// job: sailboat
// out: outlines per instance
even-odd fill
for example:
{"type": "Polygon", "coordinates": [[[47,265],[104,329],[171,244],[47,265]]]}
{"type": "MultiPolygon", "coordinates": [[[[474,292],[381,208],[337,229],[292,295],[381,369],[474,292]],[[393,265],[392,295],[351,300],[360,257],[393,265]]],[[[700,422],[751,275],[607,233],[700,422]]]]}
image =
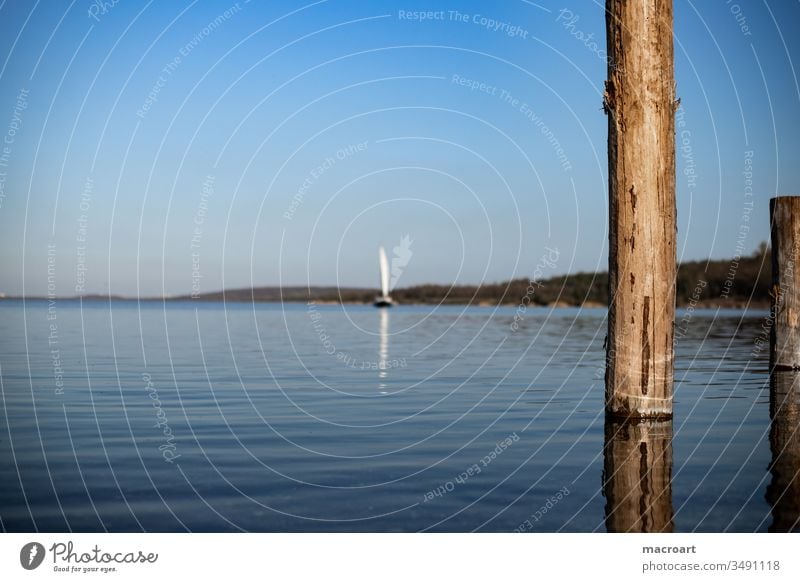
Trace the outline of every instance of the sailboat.
{"type": "Polygon", "coordinates": [[[389,295],[389,263],[382,244],[379,248],[379,262],[381,291],[381,295],[375,298],[374,306],[379,308],[390,307],[395,304],[389,295]]]}

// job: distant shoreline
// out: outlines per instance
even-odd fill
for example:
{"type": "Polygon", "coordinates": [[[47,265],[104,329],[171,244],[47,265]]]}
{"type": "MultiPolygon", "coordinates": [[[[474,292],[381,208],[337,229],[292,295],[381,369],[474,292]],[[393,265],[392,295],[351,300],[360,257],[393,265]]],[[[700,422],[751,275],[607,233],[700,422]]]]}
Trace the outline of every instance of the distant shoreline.
{"type": "MultiPolygon", "coordinates": [[[[234,298],[177,296],[173,297],[146,297],[106,296],[93,295],[89,296],[72,296],[51,298],[38,296],[25,297],[21,296],[9,296],[0,298],[0,302],[44,302],[55,301],[103,303],[107,302],[148,303],[229,303],[244,304],[248,303],[295,304],[313,303],[317,305],[352,305],[371,306],[373,301],[346,301],[305,299],[253,299],[238,297],[234,298]]],[[[735,300],[700,301],[692,305],[688,303],[679,303],[675,306],[679,309],[713,310],[720,309],[746,310],[751,309],[763,310],[770,308],[770,303],[759,300],[750,302],[735,300]]],[[[447,301],[435,303],[433,302],[412,301],[396,303],[399,306],[463,306],[489,308],[493,307],[512,308],[517,307],[518,303],[465,302],[447,301]]],[[[591,301],[580,304],[559,301],[546,304],[532,304],[526,307],[532,309],[573,309],[577,308],[592,309],[606,309],[607,305],[591,301]]]]}
{"type": "MultiPolygon", "coordinates": [[[[400,305],[467,305],[478,306],[603,308],[608,305],[609,280],[607,272],[589,273],[582,272],[538,279],[535,270],[533,278],[471,285],[424,284],[394,289],[390,295],[400,305]]],[[[738,256],[728,260],[689,261],[678,265],[676,285],[676,305],[680,308],[707,309],[762,309],[770,307],[771,271],[770,248],[763,242],[757,251],[748,256],[738,256]]],[[[248,303],[300,303],[370,305],[378,293],[377,289],[327,286],[304,286],[268,287],[264,286],[162,297],[128,297],[116,295],[107,296],[96,294],[56,298],[56,300],[166,302],[178,301],[248,303]]],[[[38,296],[26,297],[0,297],[0,301],[6,300],[47,301],[52,298],[38,296]]]]}

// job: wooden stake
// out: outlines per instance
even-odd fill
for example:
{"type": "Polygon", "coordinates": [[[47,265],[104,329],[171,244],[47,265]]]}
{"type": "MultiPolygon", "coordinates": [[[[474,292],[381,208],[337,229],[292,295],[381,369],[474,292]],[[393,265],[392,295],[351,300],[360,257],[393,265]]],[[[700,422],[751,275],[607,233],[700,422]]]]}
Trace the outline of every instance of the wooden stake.
{"type": "Polygon", "coordinates": [[[800,261],[798,261],[798,248],[800,244],[800,196],[786,196],[770,199],[772,259],[772,316],[771,343],[771,364],[774,369],[800,369],[800,287],[796,283],[800,273],[800,261]]]}
{"type": "Polygon", "coordinates": [[[676,109],[674,77],[672,24],[673,20],[672,0],[606,0],[607,45],[609,58],[604,107],[609,119],[608,149],[610,226],[609,247],[609,303],[606,365],[606,410],[610,415],[633,418],[669,418],[672,414],[673,353],[676,269],[676,220],[674,114],[676,109]]]}
{"type": "Polygon", "coordinates": [[[606,501],[605,513],[607,532],[634,532],[641,533],[673,531],[673,513],[671,483],[672,461],[672,421],[635,420],[618,422],[607,419],[605,427],[603,490],[606,501]]]}

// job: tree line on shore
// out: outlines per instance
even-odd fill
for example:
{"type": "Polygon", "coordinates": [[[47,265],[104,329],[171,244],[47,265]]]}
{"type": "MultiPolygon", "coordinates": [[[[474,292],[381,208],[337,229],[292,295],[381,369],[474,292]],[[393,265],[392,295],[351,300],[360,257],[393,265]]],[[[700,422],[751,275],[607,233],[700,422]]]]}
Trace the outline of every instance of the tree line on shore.
{"type": "MultiPolygon", "coordinates": [[[[475,285],[457,285],[425,284],[399,288],[392,291],[392,298],[402,304],[438,304],[517,305],[521,303],[542,306],[552,305],[575,306],[606,306],[608,301],[608,274],[604,272],[561,275],[540,280],[518,279],[504,282],[475,285]]],[[[770,247],[764,242],[752,254],[725,260],[704,260],[683,262],[678,267],[676,297],[678,306],[697,305],[701,306],[740,307],[748,305],[762,307],[768,305],[771,280],[770,247]]],[[[201,295],[200,300],[263,301],[371,303],[377,292],[372,289],[324,287],[264,287],[223,291],[201,295]]]]}

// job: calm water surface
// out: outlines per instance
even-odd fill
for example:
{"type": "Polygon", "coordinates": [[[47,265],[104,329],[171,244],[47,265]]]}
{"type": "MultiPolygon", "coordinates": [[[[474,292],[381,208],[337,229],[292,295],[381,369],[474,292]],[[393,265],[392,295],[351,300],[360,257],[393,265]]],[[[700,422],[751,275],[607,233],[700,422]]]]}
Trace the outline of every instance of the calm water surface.
{"type": "Polygon", "coordinates": [[[651,427],[605,427],[603,400],[605,310],[533,309],[524,314],[519,330],[511,331],[515,309],[401,306],[387,311],[358,306],[195,303],[60,302],[50,311],[46,302],[0,302],[0,355],[3,413],[0,417],[0,512],[3,530],[147,531],[597,531],[651,528],[661,520],[676,531],[765,531],[793,521],[797,500],[773,491],[794,465],[772,462],[776,442],[797,443],[770,432],[768,350],[757,346],[767,312],[704,311],[686,315],[677,344],[675,421],[651,427]]]}

